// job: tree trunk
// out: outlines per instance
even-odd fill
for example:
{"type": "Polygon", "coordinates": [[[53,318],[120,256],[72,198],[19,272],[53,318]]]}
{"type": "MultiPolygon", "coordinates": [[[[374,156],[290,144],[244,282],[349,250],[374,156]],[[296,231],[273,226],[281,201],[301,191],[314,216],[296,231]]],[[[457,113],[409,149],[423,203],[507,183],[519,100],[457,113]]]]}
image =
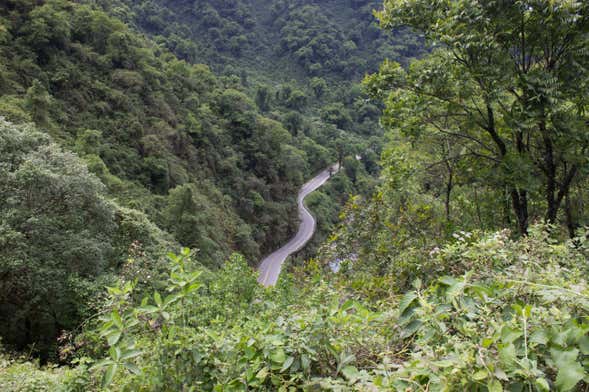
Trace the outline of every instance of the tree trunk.
{"type": "Polygon", "coordinates": [[[474,194],[475,198],[475,205],[476,215],[479,227],[479,229],[483,230],[482,216],[480,208],[480,204],[479,201],[477,188],[476,183],[473,187],[474,194]]]}
{"type": "Polygon", "coordinates": [[[511,211],[510,200],[509,191],[506,186],[504,190],[503,196],[503,200],[504,218],[504,222],[506,227],[511,227],[512,223],[511,216],[511,211]]]}
{"type": "Polygon", "coordinates": [[[565,209],[566,223],[570,238],[575,238],[576,234],[577,225],[575,222],[574,216],[571,203],[570,196],[570,192],[567,192],[566,196],[565,197],[565,209]]]}
{"type": "Polygon", "coordinates": [[[514,188],[511,191],[512,202],[514,211],[516,215],[518,227],[519,234],[525,237],[528,233],[528,218],[529,220],[528,212],[528,208],[527,191],[523,190],[518,190],[514,188]]]}
{"type": "Polygon", "coordinates": [[[449,164],[447,163],[448,172],[449,172],[448,180],[446,186],[445,210],[446,214],[446,219],[447,223],[450,223],[451,219],[451,207],[450,203],[451,199],[451,193],[453,189],[453,172],[449,164]]]}

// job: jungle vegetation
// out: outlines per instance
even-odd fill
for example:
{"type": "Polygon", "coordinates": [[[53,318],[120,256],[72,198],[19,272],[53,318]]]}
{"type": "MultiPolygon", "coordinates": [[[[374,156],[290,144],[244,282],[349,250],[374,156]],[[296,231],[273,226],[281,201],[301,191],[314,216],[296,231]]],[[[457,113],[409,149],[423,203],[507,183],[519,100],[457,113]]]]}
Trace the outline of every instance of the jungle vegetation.
{"type": "Polygon", "coordinates": [[[3,349],[0,359],[0,388],[11,391],[299,391],[585,391],[589,386],[589,217],[586,208],[589,165],[589,119],[587,112],[589,77],[589,3],[565,0],[450,1],[354,0],[41,1],[13,0],[0,2],[0,246],[0,327],[3,349]],[[256,282],[255,261],[290,236],[297,223],[294,202],[298,187],[315,172],[337,160],[344,168],[307,201],[317,217],[319,230],[311,246],[288,263],[276,287],[264,288],[256,282]]]}

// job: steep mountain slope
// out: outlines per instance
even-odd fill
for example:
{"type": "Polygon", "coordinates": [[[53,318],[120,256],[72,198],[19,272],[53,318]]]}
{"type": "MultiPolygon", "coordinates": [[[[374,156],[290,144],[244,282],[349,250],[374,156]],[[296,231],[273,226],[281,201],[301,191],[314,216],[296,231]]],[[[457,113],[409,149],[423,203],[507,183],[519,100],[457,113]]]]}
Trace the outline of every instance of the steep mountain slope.
{"type": "Polygon", "coordinates": [[[0,299],[5,343],[21,348],[35,341],[45,354],[60,329],[71,329],[83,318],[100,281],[124,270],[123,260],[140,256],[152,263],[136,267],[150,276],[157,272],[157,257],[179,244],[197,250],[199,262],[212,269],[218,268],[233,250],[243,253],[252,265],[292,234],[296,221],[296,193],[303,180],[335,160],[345,163],[344,176],[329,186],[330,197],[316,196],[317,211],[331,219],[319,220],[323,233],[337,217],[337,206],[332,199],[344,200],[350,192],[369,191],[376,157],[380,148],[379,108],[369,103],[352,82],[377,62],[381,54],[368,55],[377,47],[390,55],[394,46],[377,32],[370,44],[362,44],[372,29],[369,21],[360,22],[374,3],[249,1],[144,2],[102,1],[95,2],[4,0],[0,4],[0,114],[7,122],[2,128],[1,143],[22,139],[21,123],[35,123],[34,141],[46,134],[54,155],[24,149],[13,159],[3,155],[2,168],[12,180],[0,183],[2,195],[25,194],[3,206],[0,239],[6,279],[0,299]],[[35,191],[18,161],[46,169],[37,190],[47,197],[48,210],[38,208],[26,193],[35,191]],[[70,183],[88,187],[86,199],[105,207],[96,211],[82,201],[74,205],[85,213],[55,207],[64,198],[80,199],[77,187],[65,192],[70,183]],[[29,287],[42,280],[38,272],[51,270],[47,289],[37,295],[10,297],[13,287],[29,287]],[[80,278],[81,286],[50,285],[60,278],[68,282],[80,278]],[[16,319],[8,316],[16,306],[22,311],[16,319]],[[65,157],[72,167],[62,167],[58,157],[65,157]],[[363,155],[362,165],[347,156],[363,155]],[[77,298],[69,288],[86,290],[77,298]],[[44,308],[51,309],[41,318],[38,313],[44,308]],[[23,263],[33,268],[23,273],[23,263]],[[24,274],[28,284],[17,281],[24,274]],[[342,5],[344,13],[334,12],[342,5]]]}
{"type": "Polygon", "coordinates": [[[317,149],[312,141],[302,136],[295,141],[279,122],[260,116],[254,103],[242,91],[239,81],[229,78],[216,78],[206,66],[189,65],[135,34],[120,22],[100,12],[66,1],[50,1],[41,6],[32,6],[24,2],[9,2],[2,10],[3,37],[1,50],[3,54],[0,112],[12,121],[33,121],[88,160],[93,171],[100,175],[113,195],[134,207],[145,211],[161,226],[177,235],[185,245],[200,248],[205,258],[212,260],[227,253],[227,248],[234,245],[253,258],[259,257],[256,241],[265,249],[278,243],[288,232],[290,197],[308,173],[308,159],[302,148],[317,149]],[[266,236],[271,227],[274,235],[266,236]]]}
{"type": "Polygon", "coordinates": [[[55,334],[62,328],[75,328],[99,285],[98,276],[119,271],[126,256],[146,254],[152,261],[178,243],[198,250],[200,262],[216,269],[233,250],[241,250],[253,264],[263,253],[288,236],[297,211],[291,208],[296,190],[310,172],[306,150],[313,151],[314,162],[329,161],[329,153],[303,134],[295,138],[278,122],[260,114],[254,102],[245,94],[239,80],[216,77],[206,66],[189,64],[132,31],[120,21],[93,8],[68,1],[56,0],[44,2],[6,1],[0,9],[0,114],[12,123],[34,122],[40,131],[30,140],[37,140],[45,132],[56,144],[51,149],[61,152],[15,150],[25,139],[17,125],[1,127],[2,170],[7,172],[0,183],[3,199],[0,239],[3,283],[0,297],[3,342],[21,348],[34,341],[42,352],[55,343],[55,334]],[[168,244],[152,248],[142,232],[148,229],[158,231],[168,244]],[[80,278],[82,284],[70,286],[82,291],[80,300],[59,285],[80,278]],[[35,168],[42,170],[37,183],[29,172],[35,168]],[[25,287],[46,286],[36,295],[25,287]],[[20,162],[30,162],[28,168],[20,168],[20,162]],[[123,236],[118,230],[119,225],[127,230],[123,236]],[[42,271],[52,272],[43,279],[42,271]],[[15,306],[21,313],[15,317],[15,306]]]}

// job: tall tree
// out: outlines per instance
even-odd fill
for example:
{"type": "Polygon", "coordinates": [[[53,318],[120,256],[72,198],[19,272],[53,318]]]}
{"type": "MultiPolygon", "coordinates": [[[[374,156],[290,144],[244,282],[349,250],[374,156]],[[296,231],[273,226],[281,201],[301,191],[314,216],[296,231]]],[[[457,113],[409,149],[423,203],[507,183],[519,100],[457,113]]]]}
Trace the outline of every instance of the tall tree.
{"type": "Polygon", "coordinates": [[[368,79],[368,84],[376,95],[387,96],[389,124],[400,125],[398,117],[400,105],[408,103],[411,116],[400,116],[413,125],[413,130],[427,128],[465,143],[466,155],[476,158],[494,173],[485,180],[500,183],[508,189],[520,233],[526,235],[531,213],[555,224],[573,182],[579,178],[587,167],[586,157],[589,140],[587,109],[587,82],[589,78],[589,54],[586,49],[589,44],[589,3],[563,0],[439,1],[420,0],[408,1],[385,0],[383,10],[377,13],[383,28],[388,29],[402,25],[409,26],[422,32],[435,49],[427,58],[414,64],[406,71],[396,64],[384,63],[379,74],[368,79]],[[531,211],[531,199],[536,210],[531,211]]]}

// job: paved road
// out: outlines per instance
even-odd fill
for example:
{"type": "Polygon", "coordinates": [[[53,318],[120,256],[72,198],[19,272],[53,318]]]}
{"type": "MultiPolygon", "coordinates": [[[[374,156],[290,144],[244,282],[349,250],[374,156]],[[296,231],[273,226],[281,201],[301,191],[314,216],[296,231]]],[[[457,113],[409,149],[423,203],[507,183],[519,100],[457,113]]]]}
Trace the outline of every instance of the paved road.
{"type": "Polygon", "coordinates": [[[335,164],[323,171],[304,185],[299,192],[297,200],[299,212],[300,224],[297,234],[285,245],[263,259],[258,268],[259,274],[258,282],[266,286],[272,286],[276,284],[284,261],[292,254],[302,249],[314,234],[316,227],[316,222],[314,218],[304,205],[304,201],[305,197],[323,185],[330,177],[330,173],[336,173],[339,169],[339,165],[335,164]]]}

